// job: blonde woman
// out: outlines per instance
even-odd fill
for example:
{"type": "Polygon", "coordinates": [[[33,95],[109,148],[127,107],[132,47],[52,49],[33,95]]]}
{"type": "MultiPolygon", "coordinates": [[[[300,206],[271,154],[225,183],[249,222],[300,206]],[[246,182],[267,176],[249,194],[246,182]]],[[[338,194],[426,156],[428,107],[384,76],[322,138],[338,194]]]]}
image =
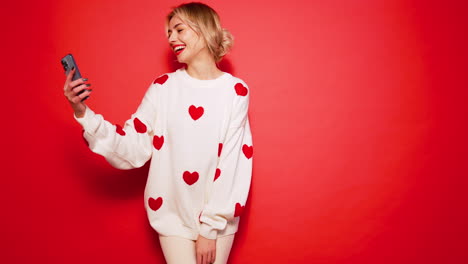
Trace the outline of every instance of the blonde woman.
{"type": "Polygon", "coordinates": [[[84,129],[83,135],[92,151],[105,157],[110,164],[119,169],[130,169],[140,167],[151,159],[149,174],[145,190],[145,206],[150,224],[159,235],[161,247],[168,264],[189,264],[226,263],[238,228],[239,220],[247,199],[251,180],[253,147],[248,117],[248,110],[250,90],[244,81],[220,70],[216,65],[229,50],[232,44],[232,35],[221,27],[218,15],[213,9],[203,3],[190,3],[177,6],[167,17],[166,24],[168,42],[178,61],[186,66],[175,71],[158,76],[150,85],[137,110],[123,126],[115,125],[105,120],[102,115],[97,114],[81,101],[92,93],[86,78],[71,81],[74,70],[66,77],[64,92],[74,111],[74,116],[84,129]]]}

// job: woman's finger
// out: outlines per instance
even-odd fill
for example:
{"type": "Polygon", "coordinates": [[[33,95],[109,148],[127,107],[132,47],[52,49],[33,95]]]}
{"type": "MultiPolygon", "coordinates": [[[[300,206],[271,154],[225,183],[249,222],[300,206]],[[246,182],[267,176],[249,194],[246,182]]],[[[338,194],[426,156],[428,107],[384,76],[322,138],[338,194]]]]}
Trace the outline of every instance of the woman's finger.
{"type": "Polygon", "coordinates": [[[73,99],[76,95],[77,96],[80,92],[84,92],[85,88],[87,90],[91,90],[93,89],[89,89],[90,85],[91,84],[83,84],[73,88],[72,90],[66,91],[64,93],[66,98],[71,101],[74,102],[73,99]]]}
{"type": "Polygon", "coordinates": [[[73,88],[72,87],[72,92],[75,96],[76,95],[83,90],[86,89],[92,85],[90,84],[82,84],[73,88]]]}
{"type": "Polygon", "coordinates": [[[214,263],[216,259],[216,251],[215,250],[211,252],[211,258],[210,263],[214,263]]]}
{"type": "Polygon", "coordinates": [[[197,264],[202,264],[202,255],[201,254],[197,252],[196,255],[197,260],[197,264]]]}
{"type": "Polygon", "coordinates": [[[85,92],[81,93],[81,94],[74,97],[73,97],[71,101],[74,103],[78,103],[82,101],[84,98],[89,97],[92,91],[93,90],[86,90],[85,92]]]}
{"type": "Polygon", "coordinates": [[[68,84],[72,81],[72,77],[75,72],[75,68],[73,68],[68,74],[66,78],[64,90],[66,90],[68,88],[67,84],[68,84]]]}
{"type": "Polygon", "coordinates": [[[91,94],[92,90],[93,89],[87,89],[89,90],[84,90],[86,91],[82,93],[76,96],[80,97],[79,98],[83,99],[91,94]]]}
{"type": "Polygon", "coordinates": [[[77,86],[81,84],[86,83],[84,82],[89,80],[85,78],[80,78],[76,80],[69,83],[70,90],[71,89],[72,89],[77,86]]]}

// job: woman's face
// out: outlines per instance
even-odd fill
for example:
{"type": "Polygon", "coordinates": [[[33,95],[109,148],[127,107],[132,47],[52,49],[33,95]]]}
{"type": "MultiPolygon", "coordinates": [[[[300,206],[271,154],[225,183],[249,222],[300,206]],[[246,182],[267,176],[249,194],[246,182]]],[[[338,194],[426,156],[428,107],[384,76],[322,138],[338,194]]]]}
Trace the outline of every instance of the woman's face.
{"type": "Polygon", "coordinates": [[[177,59],[180,63],[185,63],[189,64],[197,57],[202,54],[209,52],[202,38],[199,37],[194,30],[193,30],[178,17],[174,16],[169,22],[168,33],[168,40],[171,48],[176,55],[177,59]]]}

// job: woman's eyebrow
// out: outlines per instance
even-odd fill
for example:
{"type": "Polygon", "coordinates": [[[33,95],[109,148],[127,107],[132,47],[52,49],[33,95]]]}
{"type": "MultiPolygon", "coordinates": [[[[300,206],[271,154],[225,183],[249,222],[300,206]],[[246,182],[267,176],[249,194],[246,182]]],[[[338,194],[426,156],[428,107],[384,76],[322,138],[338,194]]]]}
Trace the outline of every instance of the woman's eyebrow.
{"type": "Polygon", "coordinates": [[[179,23],[173,26],[173,28],[175,28],[180,25],[182,25],[182,23],[179,23]]]}

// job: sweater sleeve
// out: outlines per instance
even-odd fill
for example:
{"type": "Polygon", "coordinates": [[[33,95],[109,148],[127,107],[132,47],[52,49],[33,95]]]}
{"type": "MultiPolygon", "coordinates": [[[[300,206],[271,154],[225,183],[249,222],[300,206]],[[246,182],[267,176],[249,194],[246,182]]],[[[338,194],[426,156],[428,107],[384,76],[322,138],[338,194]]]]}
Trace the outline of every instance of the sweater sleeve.
{"type": "Polygon", "coordinates": [[[96,113],[87,106],[84,116],[80,118],[74,117],[82,126],[84,130],[83,135],[92,151],[103,156],[113,167],[120,169],[129,169],[141,167],[151,158],[152,152],[152,147],[153,123],[156,113],[155,100],[156,102],[156,85],[152,84],[147,91],[141,103],[134,114],[125,123],[123,128],[119,125],[115,125],[105,120],[102,115],[96,113]]]}
{"type": "Polygon", "coordinates": [[[236,95],[234,102],[228,129],[224,141],[219,145],[218,154],[218,164],[211,193],[200,216],[200,235],[209,239],[216,239],[218,232],[225,229],[228,222],[238,220],[237,217],[240,216],[245,205],[248,195],[251,181],[252,169],[252,156],[253,152],[252,137],[248,117],[249,95],[236,95]]]}

